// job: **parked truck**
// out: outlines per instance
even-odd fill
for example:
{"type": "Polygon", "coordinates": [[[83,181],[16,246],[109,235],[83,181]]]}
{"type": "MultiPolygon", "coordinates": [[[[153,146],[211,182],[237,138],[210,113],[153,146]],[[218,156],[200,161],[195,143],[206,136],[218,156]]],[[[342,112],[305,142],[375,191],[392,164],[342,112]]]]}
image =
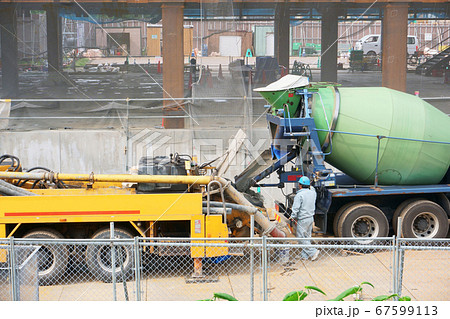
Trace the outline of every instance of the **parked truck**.
{"type": "MultiPolygon", "coordinates": [[[[190,241],[197,238],[216,238],[220,244],[230,237],[250,237],[250,215],[254,217],[257,232],[275,237],[285,237],[291,235],[290,230],[284,226],[275,224],[273,213],[263,208],[252,205],[244,194],[237,191],[228,180],[211,173],[213,168],[206,165],[199,165],[189,156],[175,154],[170,157],[141,158],[138,175],[60,174],[38,166],[24,172],[17,157],[6,155],[0,157],[0,238],[23,238],[60,240],[69,239],[110,239],[110,226],[113,221],[115,238],[131,239],[137,236],[148,238],[162,237],[190,241]]],[[[113,268],[118,278],[126,278],[132,274],[134,252],[129,246],[123,245],[117,251],[117,266],[111,266],[111,248],[109,244],[85,246],[81,253],[68,245],[43,244],[39,251],[39,277],[41,284],[51,284],[62,278],[68,266],[71,255],[84,258],[83,263],[98,280],[111,281],[113,268]]],[[[145,251],[159,256],[178,255],[188,255],[194,259],[195,276],[201,276],[201,259],[230,255],[227,247],[190,247],[175,251],[159,246],[145,251]]],[[[0,262],[7,262],[7,251],[0,246],[0,262]]]]}
{"type": "MultiPolygon", "coordinates": [[[[284,188],[288,183],[295,184],[299,177],[306,175],[314,182],[318,195],[315,224],[322,232],[333,231],[335,236],[368,238],[388,236],[390,230],[402,237],[431,238],[446,237],[448,232],[450,208],[450,117],[418,97],[386,88],[378,87],[346,88],[333,84],[322,83],[310,84],[308,79],[288,74],[276,82],[256,90],[269,102],[267,119],[272,140],[271,149],[265,152],[241,174],[235,178],[237,190],[244,191],[252,186],[284,188]],[[275,172],[279,175],[279,183],[264,183],[264,178],[275,172]],[[399,216],[402,225],[397,233],[399,216]]],[[[287,195],[285,202],[277,202],[280,212],[289,218],[295,191],[287,195]]]]}

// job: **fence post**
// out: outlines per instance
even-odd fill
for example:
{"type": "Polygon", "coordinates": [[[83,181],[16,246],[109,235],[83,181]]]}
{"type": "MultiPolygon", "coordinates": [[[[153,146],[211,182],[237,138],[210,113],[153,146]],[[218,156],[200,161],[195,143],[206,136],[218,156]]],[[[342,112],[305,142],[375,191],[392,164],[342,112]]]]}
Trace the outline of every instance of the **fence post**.
{"type": "MultiPolygon", "coordinates": [[[[397,292],[397,283],[398,267],[397,265],[398,263],[397,259],[398,255],[398,241],[396,236],[394,234],[392,243],[393,247],[393,255],[392,274],[392,286],[393,292],[391,293],[396,294],[397,292]]],[[[397,296],[396,298],[395,296],[394,300],[398,300],[397,296]]]]}
{"type": "Polygon", "coordinates": [[[11,278],[10,282],[11,286],[11,297],[12,301],[19,301],[20,299],[18,293],[19,295],[17,284],[16,259],[15,254],[14,237],[10,237],[10,258],[11,278]]]}
{"type": "Polygon", "coordinates": [[[250,300],[254,302],[254,235],[254,216],[252,213],[250,216],[250,274],[250,290],[250,300]]]}
{"type": "Polygon", "coordinates": [[[267,273],[268,269],[267,260],[267,238],[268,237],[264,236],[262,238],[262,256],[263,284],[263,301],[267,301],[268,299],[268,295],[267,273]]]}
{"type": "Polygon", "coordinates": [[[140,256],[139,241],[138,237],[134,237],[134,256],[135,270],[136,290],[136,301],[141,301],[141,297],[140,274],[140,256]]]}
{"type": "Polygon", "coordinates": [[[115,266],[116,264],[114,240],[115,235],[114,234],[114,222],[110,222],[110,234],[111,242],[110,246],[111,252],[111,263],[112,275],[113,295],[113,300],[117,302],[116,282],[116,271],[115,266]]]}
{"type": "Polygon", "coordinates": [[[399,242],[398,249],[399,253],[398,254],[398,271],[397,280],[398,284],[397,293],[400,297],[402,294],[402,281],[403,277],[404,259],[404,255],[405,251],[404,249],[399,246],[401,246],[399,242]]]}
{"type": "MultiPolygon", "coordinates": [[[[400,248],[400,242],[399,238],[401,237],[402,221],[402,217],[398,217],[397,229],[396,246],[395,244],[396,256],[396,267],[395,272],[396,270],[395,281],[395,289],[394,293],[399,294],[397,295],[401,296],[402,290],[402,280],[403,272],[404,256],[404,252],[405,251],[400,248]]],[[[398,300],[398,297],[396,297],[395,300],[398,300]]]]}

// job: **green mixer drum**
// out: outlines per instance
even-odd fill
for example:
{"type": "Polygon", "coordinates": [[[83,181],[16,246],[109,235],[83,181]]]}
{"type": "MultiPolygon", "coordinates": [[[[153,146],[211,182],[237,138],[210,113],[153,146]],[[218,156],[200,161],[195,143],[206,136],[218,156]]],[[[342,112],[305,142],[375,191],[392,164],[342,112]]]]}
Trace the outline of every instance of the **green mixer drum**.
{"type": "MultiPolygon", "coordinates": [[[[363,88],[337,88],[340,94],[336,95],[334,87],[320,88],[318,93],[313,95],[312,108],[312,114],[317,128],[326,130],[333,126],[333,115],[335,111],[335,99],[338,95],[340,101],[339,112],[334,124],[337,131],[432,141],[450,142],[450,118],[430,104],[415,96],[390,89],[381,87],[363,88]]],[[[382,185],[401,185],[432,184],[439,183],[449,168],[450,162],[450,144],[443,144],[382,138],[380,144],[378,171],[378,183],[382,185]]],[[[362,183],[373,184],[375,177],[378,139],[373,137],[335,133],[332,137],[332,145],[325,150],[332,153],[326,156],[326,161],[362,183]]],[[[326,138],[328,132],[319,132],[319,138],[322,146],[326,138]]]]}

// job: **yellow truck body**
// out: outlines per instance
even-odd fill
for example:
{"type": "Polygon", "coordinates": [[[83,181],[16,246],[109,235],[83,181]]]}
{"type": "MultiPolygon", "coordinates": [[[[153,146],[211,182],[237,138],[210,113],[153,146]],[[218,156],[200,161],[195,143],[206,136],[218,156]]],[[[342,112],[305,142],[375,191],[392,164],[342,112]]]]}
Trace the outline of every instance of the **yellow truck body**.
{"type": "MultiPolygon", "coordinates": [[[[152,237],[156,236],[154,225],[159,222],[176,221],[185,221],[190,227],[188,231],[191,238],[228,238],[228,227],[223,221],[222,215],[202,215],[202,193],[135,194],[135,189],[103,188],[95,188],[93,189],[38,189],[32,191],[42,196],[0,196],[0,238],[7,238],[13,236],[23,228],[32,228],[44,226],[50,228],[59,227],[63,224],[69,225],[77,223],[87,224],[100,223],[104,224],[112,222],[119,223],[129,223],[136,232],[136,236],[147,237],[152,237]]],[[[227,247],[191,247],[191,257],[196,258],[222,256],[228,253],[227,247]]],[[[4,251],[0,256],[0,262],[5,259],[4,251]]]]}

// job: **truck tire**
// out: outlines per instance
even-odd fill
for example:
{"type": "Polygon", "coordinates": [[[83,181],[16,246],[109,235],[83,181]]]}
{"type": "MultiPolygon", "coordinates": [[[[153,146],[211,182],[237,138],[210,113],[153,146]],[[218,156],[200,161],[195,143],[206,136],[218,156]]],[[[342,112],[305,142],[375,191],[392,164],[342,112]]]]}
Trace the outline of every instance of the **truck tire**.
{"type": "Polygon", "coordinates": [[[338,234],[342,237],[365,238],[387,237],[389,230],[389,225],[386,217],[380,209],[373,205],[363,202],[358,202],[344,210],[339,219],[337,230],[338,234]]]}
{"type": "MultiPolygon", "coordinates": [[[[64,274],[68,264],[68,259],[69,253],[66,245],[58,244],[43,244],[38,251],[38,277],[40,285],[50,285],[56,283],[64,274]]],[[[62,234],[52,229],[43,228],[33,229],[22,238],[47,239],[59,239],[63,238],[62,234]]]]}
{"type": "Polygon", "coordinates": [[[398,236],[397,231],[398,219],[400,216],[400,215],[404,209],[406,207],[411,203],[419,199],[415,198],[412,198],[402,202],[396,209],[393,215],[392,224],[393,229],[394,233],[398,236]]]}
{"type": "MultiPolygon", "coordinates": [[[[113,277],[112,275],[113,269],[111,259],[111,246],[107,245],[88,245],[86,252],[86,262],[89,270],[96,279],[106,282],[111,282],[113,277]]],[[[117,282],[126,281],[131,275],[134,262],[133,253],[133,246],[130,245],[115,246],[116,252],[115,273],[117,282]]],[[[92,237],[92,239],[110,239],[110,232],[109,228],[98,230],[92,237]]],[[[117,239],[130,239],[134,237],[124,229],[116,228],[114,232],[117,239]]]]}
{"type": "Polygon", "coordinates": [[[400,214],[402,218],[401,237],[408,238],[445,238],[447,235],[449,226],[448,223],[448,217],[443,208],[434,202],[427,200],[416,200],[405,207],[400,214]]]}
{"type": "Polygon", "coordinates": [[[335,215],[333,221],[333,232],[336,237],[342,237],[342,235],[338,230],[338,224],[340,219],[342,215],[349,207],[360,204],[365,203],[363,202],[351,202],[346,204],[341,207],[340,208],[335,215]]]}

